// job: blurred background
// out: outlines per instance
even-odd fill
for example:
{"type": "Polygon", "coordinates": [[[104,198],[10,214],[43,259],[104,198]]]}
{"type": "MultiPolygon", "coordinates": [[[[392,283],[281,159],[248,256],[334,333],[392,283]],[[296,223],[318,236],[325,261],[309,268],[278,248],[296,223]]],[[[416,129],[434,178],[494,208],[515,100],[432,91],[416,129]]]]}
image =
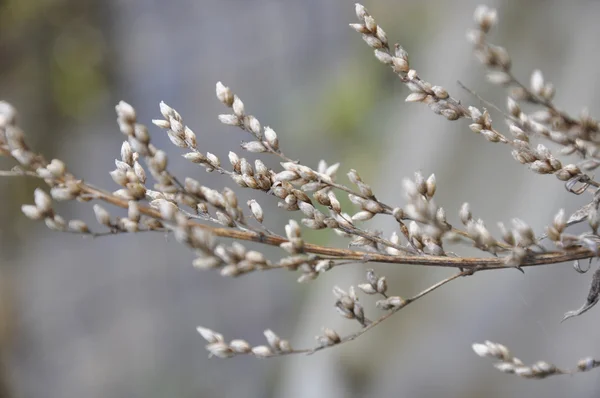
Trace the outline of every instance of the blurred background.
{"type": "MultiPolygon", "coordinates": [[[[227,339],[244,338],[254,345],[263,344],[262,331],[269,327],[298,347],[315,345],[314,337],[327,325],[346,335],[358,326],[337,316],[331,287],[355,285],[364,281],[364,264],[337,269],[308,284],[299,285],[293,272],[268,272],[231,280],[192,268],[192,253],[166,236],[143,234],[90,239],[50,232],[20,215],[20,203],[31,203],[36,180],[1,179],[0,188],[0,397],[292,397],[590,397],[600,395],[598,372],[531,382],[501,373],[471,351],[470,344],[488,339],[505,344],[527,363],[543,359],[569,368],[585,355],[600,357],[598,309],[560,325],[563,312],[579,307],[585,300],[591,276],[578,274],[567,264],[528,269],[525,275],[513,270],[485,273],[453,283],[410,306],[357,341],[313,355],[259,360],[243,357],[227,360],[209,359],[195,327],[200,324],[223,333],[227,339]]],[[[496,222],[522,217],[540,233],[561,206],[572,212],[586,200],[567,193],[556,178],[536,176],[513,160],[507,147],[491,144],[470,132],[465,121],[449,122],[420,105],[403,103],[408,91],[346,24],[355,21],[353,2],[338,0],[157,0],[0,0],[0,97],[16,105],[31,145],[51,158],[62,158],[78,176],[108,189],[117,189],[108,175],[123,139],[115,124],[114,105],[121,99],[134,105],[143,124],[161,116],[157,105],[162,99],[179,111],[198,137],[200,150],[213,152],[224,159],[246,137],[242,132],[219,124],[215,116],[226,111],[214,96],[214,85],[220,79],[244,100],[248,112],[277,131],[285,153],[315,167],[319,159],[342,163],[341,175],[355,167],[386,203],[402,204],[401,180],[417,171],[437,174],[438,200],[455,224],[461,203],[469,200],[475,216],[483,218],[494,232],[496,222]]],[[[599,116],[598,73],[600,1],[512,1],[488,0],[487,4],[499,8],[500,24],[491,37],[513,56],[515,73],[526,83],[532,70],[540,67],[557,88],[557,104],[575,115],[585,106],[599,116]]],[[[411,64],[424,79],[443,86],[466,104],[481,104],[457,85],[458,79],[494,103],[504,107],[504,92],[485,83],[483,67],[474,60],[464,34],[471,24],[476,1],[371,0],[364,3],[393,42],[400,42],[410,54],[411,64]]],[[[403,266],[375,265],[376,271],[388,277],[390,292],[408,297],[449,274],[446,270],[403,266]]],[[[173,170],[219,190],[231,183],[186,164],[161,130],[151,128],[153,143],[167,150],[173,170]]],[[[280,232],[287,218],[299,216],[278,211],[274,199],[238,189],[242,201],[253,196],[263,204],[269,225],[280,232]]],[[[72,205],[57,208],[62,215],[94,222],[90,206],[72,205]]],[[[312,242],[344,245],[325,234],[306,232],[312,242]]],[[[376,218],[370,225],[390,235],[394,222],[376,218]]],[[[5,159],[0,159],[2,170],[14,166],[5,159]]]]}

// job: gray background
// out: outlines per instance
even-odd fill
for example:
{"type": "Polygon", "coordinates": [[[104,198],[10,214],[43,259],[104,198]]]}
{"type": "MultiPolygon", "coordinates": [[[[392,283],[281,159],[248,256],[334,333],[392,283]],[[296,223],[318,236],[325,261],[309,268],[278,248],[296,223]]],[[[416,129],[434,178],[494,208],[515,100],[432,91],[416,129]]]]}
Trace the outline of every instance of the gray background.
{"type": "MultiPolygon", "coordinates": [[[[215,329],[229,338],[245,338],[254,344],[263,344],[262,330],[270,328],[299,346],[311,346],[324,325],[348,334],[357,326],[335,315],[331,287],[361,283],[364,277],[364,264],[337,269],[309,285],[295,284],[296,274],[274,271],[231,280],[191,267],[192,254],[167,236],[146,234],[90,239],[50,232],[19,215],[20,203],[30,202],[36,181],[0,180],[0,352],[3,360],[2,397],[499,397],[510,396],[579,397],[598,396],[597,372],[534,382],[496,372],[489,361],[475,357],[469,345],[487,339],[504,343],[526,362],[544,359],[562,366],[573,366],[580,357],[600,355],[597,311],[559,325],[563,312],[578,307],[586,296],[590,275],[578,275],[566,264],[527,270],[525,276],[513,270],[484,273],[456,282],[414,304],[357,341],[314,355],[261,360],[242,357],[229,360],[208,359],[195,327],[200,324],[215,329]]],[[[17,106],[31,143],[50,157],[61,157],[80,177],[111,189],[115,186],[108,175],[123,140],[114,122],[113,106],[122,98],[135,106],[142,122],[159,117],[158,104],[162,99],[177,109],[198,136],[200,150],[213,152],[223,158],[247,136],[219,124],[215,116],[225,111],[214,97],[214,84],[220,79],[244,100],[247,110],[278,132],[284,151],[312,166],[320,159],[342,163],[341,172],[356,167],[385,202],[402,204],[401,181],[417,170],[437,174],[439,203],[445,207],[452,223],[462,202],[470,201],[475,216],[483,218],[494,232],[496,222],[521,217],[541,232],[560,207],[573,210],[586,199],[567,194],[556,178],[536,176],[513,160],[508,147],[491,144],[470,132],[465,121],[449,122],[417,104],[404,104],[408,90],[385,68],[347,24],[355,21],[353,2],[337,0],[274,1],[252,0],[109,0],[98,2],[71,0],[8,0],[0,4],[0,96],[17,106]]],[[[526,83],[532,70],[539,67],[557,87],[557,104],[575,115],[585,106],[598,115],[599,2],[585,1],[487,2],[499,8],[500,25],[492,35],[493,42],[504,45],[513,57],[515,73],[526,83]]],[[[458,79],[502,107],[505,101],[502,91],[485,84],[483,68],[474,60],[465,37],[476,1],[370,1],[364,4],[386,30],[391,43],[398,41],[408,50],[412,65],[426,80],[442,85],[466,103],[480,104],[455,84],[458,79]]],[[[375,269],[388,277],[391,293],[409,296],[447,275],[449,271],[382,264],[375,269]]],[[[186,164],[160,130],[151,128],[153,142],[166,149],[177,174],[191,176],[216,189],[230,183],[186,164]]],[[[268,224],[279,229],[290,215],[277,210],[273,199],[240,190],[240,198],[256,197],[267,211],[268,224]]],[[[62,214],[92,221],[91,207],[78,204],[59,208],[62,214]]],[[[393,222],[375,219],[370,225],[390,233],[393,222]]],[[[331,243],[324,234],[306,233],[313,242],[331,243]]],[[[0,158],[3,170],[13,165],[0,158]]],[[[493,114],[499,127],[502,116],[493,114]]]]}

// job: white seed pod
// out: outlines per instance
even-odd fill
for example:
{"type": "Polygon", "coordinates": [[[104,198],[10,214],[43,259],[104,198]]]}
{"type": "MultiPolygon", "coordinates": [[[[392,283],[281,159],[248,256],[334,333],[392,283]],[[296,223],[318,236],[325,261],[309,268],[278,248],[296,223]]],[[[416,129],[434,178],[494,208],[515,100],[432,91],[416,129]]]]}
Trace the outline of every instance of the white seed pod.
{"type": "Polygon", "coordinates": [[[255,219],[260,223],[262,223],[264,219],[264,214],[262,208],[258,202],[256,200],[252,199],[247,202],[248,205],[255,219]]]}
{"type": "Polygon", "coordinates": [[[387,283],[386,278],[382,276],[377,281],[376,287],[377,293],[383,294],[386,293],[387,289],[387,283]]]}
{"type": "Polygon", "coordinates": [[[273,353],[271,349],[267,346],[262,345],[264,346],[256,346],[252,348],[252,352],[256,357],[261,358],[265,358],[273,355],[273,353]]]}
{"type": "Polygon", "coordinates": [[[212,343],[207,345],[206,348],[209,352],[209,356],[215,356],[221,358],[229,358],[235,356],[235,352],[224,342],[218,342],[212,343]]]}
{"type": "Polygon", "coordinates": [[[47,169],[43,167],[41,167],[36,169],[36,174],[40,177],[44,179],[46,179],[53,180],[55,177],[56,176],[47,169]]]}
{"type": "Polygon", "coordinates": [[[43,218],[43,215],[39,208],[35,205],[23,205],[22,204],[21,209],[25,216],[33,220],[39,220],[43,218]]]}
{"type": "Polygon", "coordinates": [[[184,131],[184,139],[188,147],[192,148],[196,148],[197,144],[196,137],[195,133],[187,126],[185,126],[184,131]]]}
{"type": "Polygon", "coordinates": [[[229,346],[233,351],[237,353],[244,354],[251,352],[252,349],[248,342],[244,340],[238,339],[237,339],[230,341],[229,346]]]}
{"type": "Polygon", "coordinates": [[[192,162],[193,163],[202,163],[206,161],[207,159],[204,155],[199,152],[189,152],[182,155],[185,159],[192,162]]]}
{"type": "Polygon", "coordinates": [[[395,309],[401,308],[407,304],[406,300],[399,296],[392,296],[386,299],[386,304],[390,306],[395,309]]]}
{"type": "Polygon", "coordinates": [[[171,220],[174,218],[175,214],[178,210],[176,205],[168,200],[162,199],[158,199],[151,202],[150,204],[154,207],[158,208],[161,214],[161,218],[165,220],[171,220]]]}
{"type": "Polygon", "coordinates": [[[383,29],[379,26],[377,26],[375,33],[377,37],[382,43],[387,44],[387,35],[383,29]]]}
{"type": "Polygon", "coordinates": [[[553,226],[560,232],[561,232],[565,229],[566,225],[565,213],[564,209],[561,208],[556,215],[553,221],[553,226]]]}
{"type": "Polygon", "coordinates": [[[69,229],[75,232],[82,233],[90,233],[90,231],[86,223],[81,220],[73,219],[68,222],[68,225],[69,229]]]}
{"type": "Polygon", "coordinates": [[[275,350],[279,350],[279,344],[281,340],[272,330],[268,329],[264,331],[264,335],[267,340],[268,344],[275,350]]]}
{"type": "Polygon", "coordinates": [[[46,167],[49,172],[55,177],[61,177],[65,175],[66,169],[65,163],[58,159],[53,159],[47,167],[46,167]]]}
{"type": "Polygon", "coordinates": [[[169,129],[171,128],[171,124],[168,120],[160,119],[153,119],[152,122],[153,124],[162,129],[169,129]]]}
{"type": "Polygon", "coordinates": [[[127,218],[123,218],[119,220],[122,225],[122,228],[126,231],[130,233],[136,232],[139,231],[139,225],[138,223],[127,218]]]}
{"type": "Polygon", "coordinates": [[[132,165],[133,163],[133,153],[134,153],[130,144],[127,140],[122,143],[120,154],[121,156],[121,160],[125,163],[132,165]]]}
{"type": "Polygon", "coordinates": [[[532,368],[525,366],[516,367],[514,373],[519,376],[526,378],[529,378],[535,376],[534,370],[532,368]]]}
{"type": "Polygon", "coordinates": [[[294,181],[299,179],[300,177],[296,172],[287,170],[278,173],[274,176],[273,180],[276,181],[294,181]]]}
{"type": "Polygon", "coordinates": [[[252,133],[254,136],[259,137],[261,132],[261,127],[260,123],[254,116],[250,115],[248,116],[247,116],[245,120],[245,124],[250,133],[252,133]]]}
{"type": "Polygon", "coordinates": [[[110,218],[110,214],[102,207],[98,204],[93,205],[93,209],[96,219],[100,225],[111,226],[110,218]]]}
{"type": "Polygon", "coordinates": [[[236,126],[240,125],[240,120],[236,115],[230,114],[222,114],[218,116],[219,121],[224,124],[232,126],[236,126]]]}
{"type": "Polygon", "coordinates": [[[508,373],[511,374],[515,372],[516,366],[515,364],[506,362],[501,362],[494,364],[494,367],[504,373],[508,373]]]}
{"type": "Polygon", "coordinates": [[[165,152],[159,149],[160,150],[157,150],[152,159],[151,164],[154,169],[157,173],[161,173],[166,169],[168,160],[167,156],[165,152]]]}
{"type": "Polygon", "coordinates": [[[365,210],[366,211],[362,211],[358,212],[352,216],[351,220],[355,222],[360,221],[365,221],[369,220],[375,216],[375,214],[365,210]]]}
{"type": "Polygon", "coordinates": [[[244,149],[252,153],[260,153],[265,152],[268,150],[267,149],[262,142],[258,141],[252,141],[250,142],[244,143],[240,146],[244,149]]]}
{"type": "Polygon", "coordinates": [[[216,85],[216,95],[219,100],[220,101],[225,105],[228,107],[232,106],[234,100],[234,96],[229,87],[224,86],[219,80],[216,85]]]}
{"type": "Polygon", "coordinates": [[[495,9],[492,9],[484,5],[479,5],[475,10],[474,14],[474,18],[475,22],[479,25],[480,29],[485,32],[488,32],[491,27],[494,26],[497,21],[497,13],[495,9]]]}
{"type": "Polygon", "coordinates": [[[252,176],[247,174],[243,174],[242,179],[244,183],[245,186],[252,189],[257,189],[259,185],[255,178],[252,176]]]}
{"type": "Polygon", "coordinates": [[[253,264],[265,264],[268,262],[267,261],[264,255],[260,252],[254,250],[250,250],[245,253],[244,258],[247,261],[253,264]]]}
{"type": "Polygon", "coordinates": [[[35,158],[35,154],[30,151],[20,148],[16,148],[18,149],[12,149],[10,153],[13,158],[18,161],[21,165],[26,166],[30,166],[32,162],[33,162],[35,158]]]}
{"type": "Polygon", "coordinates": [[[48,228],[52,230],[59,231],[64,231],[66,228],[66,221],[62,217],[58,215],[54,215],[54,217],[49,217],[45,218],[45,223],[48,228]]]}
{"type": "Polygon", "coordinates": [[[311,219],[315,217],[315,210],[314,206],[309,203],[302,201],[297,201],[297,202],[299,208],[307,217],[311,218],[311,219]]]}
{"type": "Polygon", "coordinates": [[[592,358],[591,357],[587,357],[578,361],[577,368],[581,371],[587,371],[591,370],[595,367],[596,367],[598,362],[592,358]]]}
{"type": "Polygon", "coordinates": [[[325,272],[329,270],[333,267],[334,263],[332,260],[319,260],[315,266],[315,271],[320,272],[320,273],[325,272]]]}
{"type": "Polygon", "coordinates": [[[394,72],[397,73],[407,73],[410,69],[408,59],[396,56],[392,58],[392,67],[394,72]]]}
{"type": "Polygon", "coordinates": [[[325,328],[324,330],[324,334],[333,344],[337,344],[341,342],[341,339],[338,333],[334,330],[329,328],[325,328]]]}
{"type": "Polygon", "coordinates": [[[161,101],[159,105],[160,111],[164,118],[168,120],[173,119],[180,121],[181,117],[174,109],[169,106],[163,101],[161,101]]]}
{"type": "Polygon", "coordinates": [[[230,151],[228,155],[229,160],[231,165],[233,166],[234,170],[239,171],[240,164],[240,160],[238,156],[235,152],[230,151]]]}
{"type": "Polygon", "coordinates": [[[422,102],[427,98],[428,94],[423,92],[413,92],[406,97],[405,102],[422,102]]]}
{"type": "Polygon", "coordinates": [[[443,87],[439,86],[433,86],[431,89],[434,93],[437,98],[440,99],[445,99],[449,97],[449,95],[448,93],[443,87]]]}
{"type": "Polygon", "coordinates": [[[452,109],[448,108],[446,109],[444,109],[440,112],[442,116],[451,121],[459,119],[460,117],[459,113],[452,109]]]}
{"type": "Polygon", "coordinates": [[[234,220],[227,214],[220,211],[216,211],[217,221],[224,226],[229,227],[235,227],[236,225],[234,220]]]}
{"type": "Polygon", "coordinates": [[[115,109],[117,113],[118,117],[129,123],[134,123],[136,120],[136,114],[135,110],[131,105],[124,101],[120,101],[116,106],[115,109]]]}
{"type": "Polygon", "coordinates": [[[113,181],[119,185],[124,186],[129,182],[127,176],[126,172],[123,171],[118,168],[108,173],[109,174],[113,180],[113,181]]]}
{"type": "Polygon", "coordinates": [[[391,65],[393,62],[393,57],[387,52],[388,51],[376,49],[378,50],[374,50],[375,57],[382,63],[387,65],[391,65]]]}
{"type": "Polygon", "coordinates": [[[512,80],[511,76],[508,74],[502,71],[491,71],[486,73],[486,77],[489,82],[493,84],[500,85],[505,85],[511,82],[512,80]]]}
{"type": "Polygon", "coordinates": [[[465,202],[461,207],[460,211],[459,212],[459,217],[462,223],[465,225],[471,220],[472,220],[472,216],[469,203],[465,202]]]}
{"type": "Polygon", "coordinates": [[[471,345],[473,350],[478,356],[483,357],[485,357],[490,355],[490,353],[487,344],[475,343],[471,345]]]}
{"type": "Polygon", "coordinates": [[[537,160],[532,163],[529,166],[531,170],[537,173],[542,174],[550,174],[554,171],[552,167],[545,161],[539,160],[537,160]]]}
{"type": "Polygon", "coordinates": [[[128,219],[135,222],[139,222],[139,221],[141,217],[138,202],[134,201],[129,201],[128,204],[128,219]]]}
{"type": "Polygon", "coordinates": [[[289,341],[288,340],[284,340],[282,339],[279,344],[279,348],[282,353],[289,353],[293,351],[292,347],[289,341]]]}
{"type": "Polygon", "coordinates": [[[269,170],[265,164],[259,159],[256,159],[254,164],[255,174],[264,176],[270,180],[269,170]]]}
{"type": "Polygon", "coordinates": [[[350,23],[349,26],[354,30],[359,33],[363,34],[370,33],[364,24],[354,23],[350,23]]]}
{"type": "Polygon", "coordinates": [[[207,152],[206,155],[207,160],[211,166],[215,167],[216,168],[220,167],[221,163],[220,164],[220,159],[215,155],[213,153],[207,152]]]}
{"type": "Polygon", "coordinates": [[[238,118],[242,118],[245,114],[245,108],[243,103],[239,97],[235,96],[234,95],[234,100],[232,105],[232,109],[234,113],[238,118]]]}
{"type": "Polygon", "coordinates": [[[140,183],[144,184],[146,180],[146,175],[145,171],[141,165],[138,161],[135,161],[133,167],[134,172],[136,176],[140,183]]]}
{"type": "Polygon", "coordinates": [[[37,207],[40,211],[40,212],[44,214],[49,213],[52,209],[52,200],[50,196],[46,192],[39,188],[34,190],[34,202],[37,207]]]}
{"type": "Polygon", "coordinates": [[[358,288],[363,292],[366,294],[371,295],[377,293],[377,291],[375,287],[372,284],[368,283],[364,283],[362,284],[358,284],[358,288]]]}
{"type": "Polygon", "coordinates": [[[200,257],[193,260],[192,264],[195,268],[202,269],[208,269],[217,268],[222,262],[219,258],[212,256],[208,256],[206,257],[200,257]]]}
{"type": "Polygon", "coordinates": [[[376,49],[382,48],[384,47],[382,41],[375,37],[367,34],[363,34],[362,37],[369,47],[376,49]]]}
{"type": "Polygon", "coordinates": [[[266,141],[271,148],[276,151],[279,149],[279,143],[278,138],[276,133],[272,128],[267,126],[264,131],[264,137],[266,141]]]}
{"type": "Polygon", "coordinates": [[[172,130],[168,130],[167,133],[168,137],[173,144],[174,145],[180,148],[187,148],[187,144],[184,139],[183,136],[181,136],[176,132],[172,130]]]}
{"type": "Polygon", "coordinates": [[[238,207],[238,200],[237,196],[233,190],[227,187],[224,189],[222,194],[226,202],[226,203],[229,207],[234,209],[238,207]]]}
{"type": "Polygon", "coordinates": [[[359,20],[364,20],[365,17],[369,15],[369,14],[365,7],[362,5],[358,3],[356,3],[355,6],[355,11],[356,15],[359,20]]]}
{"type": "Polygon", "coordinates": [[[403,208],[397,207],[393,209],[392,214],[397,221],[401,221],[404,217],[405,216],[403,208]]]}
{"type": "Polygon", "coordinates": [[[534,94],[539,95],[541,95],[543,91],[545,82],[544,83],[544,78],[542,72],[539,70],[534,70],[531,76],[530,84],[531,90],[534,94]]]}

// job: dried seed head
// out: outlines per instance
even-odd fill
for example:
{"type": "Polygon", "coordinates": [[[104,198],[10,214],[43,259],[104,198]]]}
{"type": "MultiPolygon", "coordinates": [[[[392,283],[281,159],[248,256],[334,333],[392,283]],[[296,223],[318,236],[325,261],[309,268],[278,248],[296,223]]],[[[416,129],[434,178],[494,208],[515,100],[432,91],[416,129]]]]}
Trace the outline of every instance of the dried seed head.
{"type": "Polygon", "coordinates": [[[252,141],[250,142],[244,143],[240,146],[244,149],[252,153],[259,153],[266,152],[267,148],[264,146],[262,142],[258,141],[252,141]]]}
{"type": "Polygon", "coordinates": [[[240,98],[234,95],[234,100],[232,104],[232,108],[234,113],[238,118],[242,118],[245,114],[245,108],[243,103],[240,98]]]}
{"type": "Polygon", "coordinates": [[[43,218],[43,215],[39,208],[35,205],[23,205],[22,204],[21,209],[25,216],[33,220],[39,220],[43,218]]]}
{"type": "Polygon", "coordinates": [[[264,131],[264,137],[266,141],[271,148],[276,151],[279,149],[279,143],[277,135],[275,131],[271,128],[267,126],[264,131]]]}
{"type": "Polygon", "coordinates": [[[218,342],[212,343],[207,345],[206,348],[209,352],[209,356],[215,356],[221,358],[229,358],[235,355],[234,351],[224,342],[218,342]]]}
{"type": "Polygon", "coordinates": [[[496,10],[483,5],[479,5],[476,9],[474,13],[474,18],[475,22],[479,25],[479,27],[482,31],[486,33],[496,24],[497,20],[497,12],[496,10]]]}
{"type": "Polygon", "coordinates": [[[465,202],[461,207],[459,214],[459,217],[461,221],[466,226],[468,222],[472,220],[472,216],[469,203],[465,202]]]}
{"type": "Polygon", "coordinates": [[[256,357],[261,358],[265,358],[273,355],[273,353],[271,349],[267,346],[256,346],[252,348],[252,352],[256,357]]]}
{"type": "Polygon", "coordinates": [[[93,205],[93,209],[96,219],[97,220],[99,224],[111,227],[110,216],[108,212],[104,208],[97,204],[93,205]]]}
{"type": "Polygon", "coordinates": [[[34,202],[37,207],[42,214],[46,214],[52,211],[52,200],[50,196],[46,192],[39,188],[34,190],[34,202]]]}
{"type": "Polygon", "coordinates": [[[216,93],[217,97],[222,103],[228,107],[232,106],[234,100],[234,96],[229,87],[224,86],[219,80],[216,85],[216,93]]]}
{"type": "Polygon", "coordinates": [[[229,346],[235,353],[244,354],[251,352],[251,346],[245,340],[235,339],[235,340],[230,341],[229,346]]]}
{"type": "Polygon", "coordinates": [[[69,229],[75,232],[82,233],[89,233],[90,231],[86,223],[80,220],[73,219],[75,220],[69,220],[68,225],[69,229]]]}
{"type": "Polygon", "coordinates": [[[267,340],[267,341],[271,347],[272,348],[277,351],[278,349],[279,351],[279,344],[281,340],[272,330],[268,329],[264,331],[264,335],[267,340]]]}
{"type": "Polygon", "coordinates": [[[534,70],[534,71],[531,76],[530,86],[533,93],[540,95],[542,92],[544,88],[544,84],[545,84],[543,75],[541,71],[539,70],[534,70]]]}
{"type": "Polygon", "coordinates": [[[125,122],[130,123],[135,123],[136,119],[136,115],[135,110],[131,105],[123,101],[121,101],[116,105],[115,109],[119,118],[124,120],[125,122]]]}
{"type": "Polygon", "coordinates": [[[262,223],[264,219],[264,215],[263,211],[261,207],[256,200],[252,199],[247,202],[248,205],[255,219],[260,223],[262,223]]]}
{"type": "Polygon", "coordinates": [[[236,126],[240,125],[240,120],[236,115],[230,114],[222,114],[217,116],[219,117],[218,118],[221,123],[232,126],[236,126]]]}
{"type": "Polygon", "coordinates": [[[66,167],[64,163],[60,160],[54,158],[46,168],[54,177],[59,177],[57,178],[63,177],[66,171],[66,167]]]}

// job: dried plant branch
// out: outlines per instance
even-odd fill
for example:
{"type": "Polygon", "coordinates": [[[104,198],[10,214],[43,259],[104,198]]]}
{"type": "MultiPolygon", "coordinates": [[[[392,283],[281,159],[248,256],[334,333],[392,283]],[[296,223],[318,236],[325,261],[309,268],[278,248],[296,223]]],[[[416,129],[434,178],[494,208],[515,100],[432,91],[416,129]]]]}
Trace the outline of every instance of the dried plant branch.
{"type": "Polygon", "coordinates": [[[577,367],[572,369],[563,369],[559,368],[554,365],[544,361],[539,361],[532,365],[524,365],[520,359],[513,357],[509,350],[504,346],[500,344],[487,341],[484,343],[475,343],[472,347],[476,354],[482,357],[490,357],[499,361],[493,365],[499,370],[505,373],[514,374],[527,379],[542,379],[551,376],[565,374],[571,374],[588,371],[600,366],[600,362],[590,357],[582,359],[577,363],[577,367]]]}
{"type": "Polygon", "coordinates": [[[335,331],[329,328],[323,328],[323,335],[315,336],[318,343],[317,347],[302,349],[293,349],[288,340],[282,340],[269,329],[264,332],[268,345],[252,346],[246,341],[237,339],[226,343],[222,335],[204,327],[198,327],[198,331],[208,343],[206,347],[211,356],[226,358],[238,355],[247,354],[262,358],[294,354],[312,354],[323,349],[349,342],[357,338],[383,322],[408,305],[444,285],[462,276],[472,275],[474,271],[463,271],[455,274],[427,288],[410,298],[403,298],[399,296],[389,296],[385,293],[387,286],[381,282],[386,280],[377,277],[372,270],[368,270],[367,278],[371,283],[359,285],[359,287],[365,294],[382,294],[385,298],[377,302],[377,307],[387,312],[372,322],[364,317],[364,311],[358,302],[358,298],[355,290],[352,286],[348,293],[336,286],[333,291],[337,298],[336,308],[342,317],[358,320],[362,327],[359,331],[342,337],[335,331]]]}
{"type": "MultiPolygon", "coordinates": [[[[200,326],[197,331],[208,341],[207,349],[212,356],[227,357],[243,354],[265,357],[314,352],[354,340],[410,304],[447,283],[476,272],[573,262],[575,271],[585,273],[578,261],[595,259],[600,251],[599,184],[586,173],[600,166],[600,126],[586,111],[577,119],[558,109],[553,100],[554,88],[537,70],[532,74],[530,86],[520,83],[511,71],[511,60],[505,49],[488,43],[487,36],[497,19],[495,10],[480,6],[475,13],[475,28],[468,35],[477,56],[489,70],[489,81],[508,87],[507,112],[499,110],[506,120],[511,137],[494,126],[488,110],[464,105],[443,88],[423,80],[409,64],[407,52],[398,44],[391,46],[383,29],[361,4],[355,5],[358,22],[349,25],[360,34],[380,62],[390,67],[411,92],[405,101],[425,104],[434,112],[450,120],[469,120],[469,129],[492,142],[508,145],[514,158],[538,174],[552,174],[565,183],[565,188],[574,194],[593,193],[592,201],[567,218],[562,208],[539,236],[524,220],[513,219],[509,227],[499,223],[501,233],[496,238],[481,219],[474,217],[468,202],[456,212],[462,226],[450,225],[445,210],[435,202],[438,185],[435,175],[425,176],[418,172],[403,181],[404,204],[391,204],[380,199],[354,168],[347,172],[348,183],[338,182],[339,163],[330,164],[323,160],[314,168],[284,154],[278,134],[249,113],[239,96],[220,82],[216,85],[216,97],[232,113],[219,115],[221,123],[239,128],[252,136],[252,141],[240,143],[243,155],[230,151],[225,162],[207,150],[178,111],[161,101],[159,108],[161,117],[152,121],[183,153],[186,160],[233,181],[236,188],[252,190],[258,196],[241,205],[233,188],[217,191],[188,176],[177,176],[169,170],[167,153],[153,145],[148,128],[137,120],[135,108],[122,101],[116,106],[117,124],[125,139],[110,175],[119,188],[114,191],[101,189],[75,176],[59,158],[49,161],[26,145],[25,135],[17,123],[16,110],[6,102],[0,102],[0,155],[11,158],[19,165],[9,171],[0,171],[0,177],[38,177],[49,187],[49,193],[39,187],[34,193],[33,204],[22,204],[22,211],[29,219],[43,221],[49,229],[95,237],[124,233],[153,232],[170,233],[197,256],[192,264],[199,269],[218,269],[223,276],[238,276],[257,271],[285,269],[299,273],[298,282],[307,282],[341,265],[380,263],[458,268],[458,272],[409,298],[388,293],[387,279],[368,269],[365,282],[357,285],[359,292],[380,297],[377,306],[385,314],[367,317],[356,289],[334,288],[335,308],[341,316],[356,321],[361,329],[344,337],[326,328],[314,348],[296,349],[269,329],[264,332],[268,345],[252,346],[244,340],[225,341],[221,334],[200,326]],[[54,210],[54,201],[95,201],[93,212],[102,231],[94,231],[82,220],[66,220],[54,210]],[[259,203],[262,194],[277,197],[280,210],[300,216],[300,222],[292,218],[276,232],[262,225],[267,214],[259,203]],[[346,239],[348,248],[308,243],[303,236],[303,228],[328,230],[346,239]],[[532,139],[545,139],[561,146],[560,155],[578,154],[580,163],[564,165],[544,144],[532,145],[532,139]],[[395,229],[386,234],[361,225],[376,217],[394,217],[395,229]],[[444,249],[447,242],[457,242],[477,248],[482,254],[465,258],[444,249]],[[276,246],[282,250],[280,257],[272,260],[260,251],[261,246],[276,246]],[[110,205],[127,210],[127,217],[115,217],[101,205],[110,205]],[[281,165],[269,169],[258,156],[276,156],[281,165]],[[571,233],[569,227],[588,221],[589,230],[580,234],[571,233]],[[520,101],[542,108],[531,115],[522,111],[520,101]],[[243,241],[261,244],[258,249],[248,250],[243,241]],[[353,205],[342,205],[338,195],[346,195],[353,205]]],[[[478,355],[499,359],[498,368],[505,372],[536,378],[576,372],[560,369],[541,361],[529,367],[510,355],[504,346],[488,342],[473,346],[478,355]]],[[[600,271],[595,271],[584,307],[566,314],[564,319],[582,314],[597,304],[600,291],[600,271]]],[[[579,364],[577,372],[598,367],[598,362],[588,358],[579,364]]]]}

